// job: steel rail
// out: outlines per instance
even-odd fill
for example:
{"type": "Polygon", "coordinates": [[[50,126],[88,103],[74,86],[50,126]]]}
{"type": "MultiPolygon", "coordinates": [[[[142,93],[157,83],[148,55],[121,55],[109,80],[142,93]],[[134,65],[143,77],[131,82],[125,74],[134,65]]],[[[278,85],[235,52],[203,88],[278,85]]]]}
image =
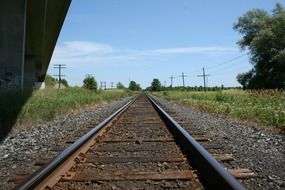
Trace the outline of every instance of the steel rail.
{"type": "Polygon", "coordinates": [[[107,118],[87,133],[65,149],[58,155],[43,167],[39,170],[30,178],[15,188],[15,189],[22,190],[29,190],[34,189],[42,182],[54,171],[61,165],[73,154],[81,147],[90,139],[95,135],[105,126],[117,116],[121,113],[125,111],[135,100],[137,98],[134,98],[128,102],[107,118]]]}
{"type": "Polygon", "coordinates": [[[215,159],[181,126],[165,111],[157,104],[153,98],[147,95],[154,107],[167,124],[170,130],[174,135],[176,139],[183,149],[187,154],[190,153],[188,158],[192,166],[197,169],[202,178],[211,189],[225,189],[242,190],[246,189],[231,175],[230,175],[228,171],[215,159]]]}

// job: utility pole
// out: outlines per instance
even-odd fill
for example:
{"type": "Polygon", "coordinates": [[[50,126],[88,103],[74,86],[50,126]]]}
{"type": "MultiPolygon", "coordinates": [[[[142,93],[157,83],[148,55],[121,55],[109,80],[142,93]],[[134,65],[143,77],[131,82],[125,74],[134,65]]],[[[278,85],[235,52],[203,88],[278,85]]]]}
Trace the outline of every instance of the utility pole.
{"type": "Polygon", "coordinates": [[[106,90],[106,81],[104,81],[104,90],[106,90]]]}
{"type": "Polygon", "coordinates": [[[204,66],[203,68],[203,75],[196,75],[199,77],[203,77],[204,85],[204,91],[206,91],[206,86],[205,77],[209,76],[211,75],[206,75],[205,72],[204,66]]]}
{"type": "Polygon", "coordinates": [[[61,69],[67,68],[66,67],[66,65],[64,64],[55,64],[54,67],[56,69],[58,69],[58,75],[53,75],[55,76],[59,77],[58,78],[59,83],[57,84],[59,84],[58,87],[60,90],[61,84],[61,77],[62,77],[66,76],[61,74],[61,69]]]}
{"type": "Polygon", "coordinates": [[[164,82],[164,87],[166,87],[166,79],[164,82]]]}
{"type": "Polygon", "coordinates": [[[111,89],[113,89],[113,83],[115,82],[111,82],[111,89]]]}
{"type": "Polygon", "coordinates": [[[181,73],[183,74],[178,77],[182,77],[183,85],[183,87],[185,87],[185,83],[184,78],[188,76],[186,74],[185,76],[183,72],[181,73]]]}
{"type": "Polygon", "coordinates": [[[172,88],[173,82],[174,77],[171,75],[170,80],[171,78],[171,83],[170,87],[172,88]]]}
{"type": "Polygon", "coordinates": [[[103,83],[104,82],[100,81],[100,86],[101,90],[103,87],[103,83]]]}

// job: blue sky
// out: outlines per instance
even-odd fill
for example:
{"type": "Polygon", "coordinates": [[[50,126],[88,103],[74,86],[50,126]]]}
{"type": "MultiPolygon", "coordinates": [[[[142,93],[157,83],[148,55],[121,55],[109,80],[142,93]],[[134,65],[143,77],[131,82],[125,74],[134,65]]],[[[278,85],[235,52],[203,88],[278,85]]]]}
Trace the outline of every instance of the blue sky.
{"type": "Polygon", "coordinates": [[[174,76],[173,86],[182,86],[181,72],[186,74],[185,82],[187,86],[198,86],[203,85],[203,79],[196,76],[203,73],[201,68],[205,67],[206,73],[210,75],[207,79],[207,86],[238,86],[236,79],[237,73],[248,71],[251,67],[246,52],[242,52],[236,44],[241,37],[232,27],[234,22],[247,11],[255,8],[259,8],[271,11],[276,3],[282,1],[265,0],[166,0],[73,0],[58,40],[51,62],[48,73],[52,75],[58,73],[51,65],[58,64],[65,64],[67,68],[62,71],[71,85],[81,86],[86,74],[92,74],[98,82],[106,81],[109,88],[112,82],[121,82],[127,87],[130,80],[134,80],[143,87],[149,86],[153,78],[158,78],[162,84],[170,85],[170,75],[174,76]]]}

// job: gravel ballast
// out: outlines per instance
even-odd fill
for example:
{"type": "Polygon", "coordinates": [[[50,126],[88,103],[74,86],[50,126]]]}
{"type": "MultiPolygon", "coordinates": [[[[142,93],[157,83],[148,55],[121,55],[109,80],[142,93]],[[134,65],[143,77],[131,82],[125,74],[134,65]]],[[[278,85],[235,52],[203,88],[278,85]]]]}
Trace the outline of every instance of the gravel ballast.
{"type": "MultiPolygon", "coordinates": [[[[232,164],[241,168],[247,168],[253,171],[257,176],[244,181],[247,189],[285,189],[285,136],[265,129],[261,127],[255,127],[250,124],[234,120],[218,114],[204,112],[174,103],[161,98],[156,98],[163,107],[173,111],[177,116],[185,118],[191,127],[203,131],[206,136],[211,139],[219,139],[219,142],[223,144],[226,150],[233,154],[235,159],[232,164]]],[[[8,179],[13,176],[30,174],[40,167],[34,165],[35,161],[54,156],[58,153],[51,150],[58,146],[66,146],[65,140],[79,133],[78,131],[85,126],[100,122],[108,115],[113,112],[130,99],[125,97],[125,99],[108,104],[101,105],[81,112],[73,116],[67,116],[58,119],[45,125],[39,125],[17,134],[9,136],[0,143],[0,189],[11,189],[16,185],[13,183],[8,183],[8,179]]]]}
{"type": "Polygon", "coordinates": [[[233,161],[233,165],[243,168],[247,168],[253,171],[256,175],[255,177],[242,181],[247,189],[285,189],[285,138],[283,133],[283,135],[273,131],[267,130],[263,127],[259,127],[229,118],[218,114],[206,112],[180,105],[171,101],[156,97],[155,99],[160,103],[163,108],[173,111],[177,116],[182,117],[189,123],[189,127],[203,131],[206,136],[211,139],[219,139],[219,142],[223,144],[224,148],[234,155],[235,160],[233,161]]]}
{"type": "Polygon", "coordinates": [[[6,190],[11,189],[15,186],[15,184],[7,181],[12,177],[30,174],[40,167],[34,165],[35,162],[41,159],[54,157],[58,152],[52,151],[55,147],[62,146],[66,146],[65,140],[79,133],[80,130],[88,125],[92,125],[99,122],[116,110],[130,99],[129,97],[122,100],[113,102],[109,104],[104,104],[80,112],[75,115],[58,118],[58,119],[45,125],[36,126],[20,133],[7,136],[0,144],[0,189],[6,190]]]}

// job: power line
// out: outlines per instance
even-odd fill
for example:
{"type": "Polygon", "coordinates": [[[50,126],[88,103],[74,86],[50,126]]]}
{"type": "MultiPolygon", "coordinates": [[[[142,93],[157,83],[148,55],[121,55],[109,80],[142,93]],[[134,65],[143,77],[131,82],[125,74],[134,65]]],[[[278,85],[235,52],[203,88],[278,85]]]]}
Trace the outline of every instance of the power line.
{"type": "Polygon", "coordinates": [[[204,66],[203,68],[203,74],[201,75],[196,75],[199,77],[203,77],[204,85],[204,91],[206,91],[206,83],[205,78],[206,76],[210,76],[211,75],[206,75],[205,72],[204,66]]]}
{"type": "Polygon", "coordinates": [[[220,66],[231,62],[241,58],[245,56],[247,54],[243,54],[239,56],[238,56],[226,61],[220,63],[209,67],[205,67],[208,69],[214,68],[220,66]]]}
{"type": "MultiPolygon", "coordinates": [[[[222,62],[211,66],[209,67],[205,67],[208,69],[216,68],[217,67],[230,63],[241,58],[245,56],[247,54],[244,54],[240,55],[231,59],[222,62]]],[[[199,70],[195,70],[191,72],[189,76],[188,74],[187,77],[197,77],[196,73],[198,72],[195,72],[199,70]]],[[[210,74],[215,74],[220,72],[223,71],[229,67],[224,67],[226,68],[222,68],[221,70],[216,71],[210,74]]],[[[170,77],[171,81],[171,88],[172,86],[174,77],[172,76],[170,77]]],[[[201,77],[204,75],[199,75],[197,76],[201,77]]],[[[204,82],[204,88],[206,85],[205,83],[207,82],[204,82]]],[[[211,76],[209,75],[205,75],[205,77],[207,76],[211,76]]],[[[178,77],[182,77],[183,80],[183,77],[181,76],[178,77]]],[[[202,69],[205,70],[205,68],[202,69]]],[[[231,65],[230,67],[232,67],[231,65]]]]}
{"type": "Polygon", "coordinates": [[[53,68],[58,69],[58,75],[53,75],[58,77],[59,84],[58,82],[59,85],[58,86],[59,90],[61,86],[61,77],[62,77],[66,76],[61,74],[61,69],[67,68],[66,67],[66,65],[64,64],[55,64],[53,68]]]}
{"type": "Polygon", "coordinates": [[[227,70],[236,69],[237,66],[243,66],[244,68],[244,65],[237,64],[235,65],[229,65],[220,69],[221,70],[217,70],[210,74],[213,74],[220,73],[227,70]]]}
{"type": "Polygon", "coordinates": [[[219,73],[219,77],[221,74],[227,73],[228,74],[232,68],[233,69],[236,71],[238,69],[244,69],[244,70],[249,68],[245,68],[245,66],[243,65],[233,65],[235,66],[227,67],[226,67],[221,70],[215,71],[217,72],[210,73],[211,75],[219,73]]]}
{"type": "MultiPolygon", "coordinates": [[[[228,63],[230,63],[241,58],[245,56],[247,54],[244,54],[240,55],[231,59],[227,60],[217,64],[207,67],[206,68],[206,69],[210,69],[218,67],[224,65],[228,63]]],[[[195,70],[189,74],[194,74],[198,72],[200,69],[196,69],[198,70],[195,70]]],[[[188,75],[188,77],[196,77],[196,75],[188,75]]]]}

